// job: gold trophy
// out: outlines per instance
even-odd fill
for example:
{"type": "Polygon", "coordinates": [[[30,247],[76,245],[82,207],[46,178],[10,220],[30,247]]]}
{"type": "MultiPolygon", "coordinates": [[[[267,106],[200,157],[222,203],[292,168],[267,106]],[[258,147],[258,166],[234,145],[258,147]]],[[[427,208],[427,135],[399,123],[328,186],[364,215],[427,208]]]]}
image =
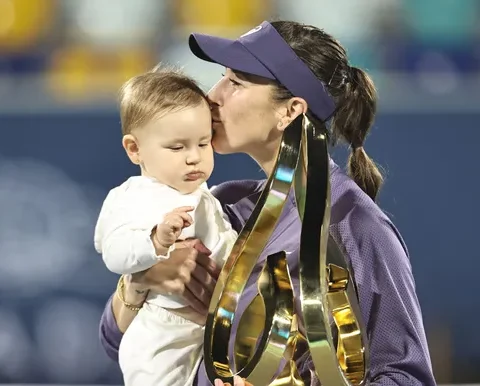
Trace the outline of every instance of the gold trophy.
{"type": "Polygon", "coordinates": [[[286,128],[274,169],[220,274],[210,305],[205,329],[204,358],[207,375],[212,382],[216,377],[233,384],[233,376],[237,374],[255,386],[305,385],[306,380],[301,378],[295,361],[306,349],[311,354],[317,376],[323,386],[364,385],[368,369],[368,356],[367,341],[361,317],[356,290],[349,265],[337,245],[329,235],[330,213],[331,209],[328,141],[325,130],[316,128],[305,114],[297,118],[286,128]],[[294,291],[284,251],[269,255],[258,280],[258,293],[241,316],[235,337],[230,336],[239,299],[253,270],[279,219],[292,187],[302,225],[299,260],[299,273],[300,293],[296,294],[300,307],[294,305],[294,291]],[[234,350],[229,350],[230,339],[234,339],[234,350]],[[234,351],[233,358],[228,352],[234,351]]]}

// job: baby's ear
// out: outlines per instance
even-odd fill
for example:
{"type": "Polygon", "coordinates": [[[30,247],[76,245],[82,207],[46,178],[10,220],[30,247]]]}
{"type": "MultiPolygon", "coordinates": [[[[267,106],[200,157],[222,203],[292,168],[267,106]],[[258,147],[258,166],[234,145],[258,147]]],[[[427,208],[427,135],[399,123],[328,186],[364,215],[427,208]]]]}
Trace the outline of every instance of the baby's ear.
{"type": "Polygon", "coordinates": [[[139,150],[138,142],[136,138],[132,135],[128,134],[123,136],[122,140],[122,144],[128,156],[132,163],[139,165],[141,164],[141,160],[139,150]]]}

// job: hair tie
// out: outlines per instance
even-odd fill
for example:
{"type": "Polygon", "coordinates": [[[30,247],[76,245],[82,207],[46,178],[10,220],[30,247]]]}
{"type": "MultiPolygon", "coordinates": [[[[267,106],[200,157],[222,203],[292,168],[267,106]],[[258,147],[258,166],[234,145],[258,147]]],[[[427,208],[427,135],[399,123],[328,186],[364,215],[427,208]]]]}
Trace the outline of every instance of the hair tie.
{"type": "Polygon", "coordinates": [[[358,150],[364,150],[363,145],[364,144],[353,144],[352,142],[351,147],[352,152],[356,152],[358,150]]]}
{"type": "MultiPolygon", "coordinates": [[[[349,76],[349,71],[350,73],[351,67],[349,66],[347,66],[348,70],[341,73],[340,72],[341,78],[340,82],[338,86],[340,88],[346,84],[350,81],[351,76],[349,76]]],[[[331,84],[339,68],[339,65],[338,62],[327,84],[327,86],[331,86],[331,84]]]]}

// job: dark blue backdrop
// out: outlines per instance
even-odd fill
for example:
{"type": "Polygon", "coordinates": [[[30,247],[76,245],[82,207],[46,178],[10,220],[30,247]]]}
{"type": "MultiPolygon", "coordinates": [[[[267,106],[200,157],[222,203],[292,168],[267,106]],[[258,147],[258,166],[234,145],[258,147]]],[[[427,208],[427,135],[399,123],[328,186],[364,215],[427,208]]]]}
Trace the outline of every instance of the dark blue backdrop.
{"type": "MultiPolygon", "coordinates": [[[[6,230],[12,221],[21,229],[27,227],[31,236],[37,229],[50,238],[51,246],[24,245],[28,240],[17,242],[30,252],[13,257],[10,249],[3,250],[0,263],[9,267],[2,279],[11,279],[12,284],[0,286],[1,305],[12,321],[6,328],[0,321],[0,331],[16,331],[24,342],[25,350],[12,349],[14,354],[0,354],[0,380],[84,382],[115,382],[119,379],[111,364],[104,359],[96,340],[96,322],[105,301],[115,286],[116,277],[107,272],[91,245],[96,214],[107,191],[137,171],[129,163],[120,144],[119,120],[115,112],[90,114],[0,115],[0,178],[4,178],[4,196],[0,195],[1,223],[6,230]],[[83,224],[69,225],[59,238],[65,239],[84,256],[52,259],[46,251],[58,244],[47,217],[53,212],[64,215],[67,223],[82,217],[83,224]],[[21,213],[13,209],[21,189],[31,189],[21,202],[25,209],[21,213]],[[59,281],[52,275],[44,282],[33,277],[55,271],[63,278],[59,281]],[[37,206],[54,205],[42,214],[37,207],[29,210],[29,205],[36,202],[37,206]],[[75,199],[63,202],[62,195],[75,194],[75,199]],[[76,332],[84,336],[78,341],[70,336],[76,332]],[[71,317],[61,310],[66,309],[79,316],[71,317]],[[69,240],[68,233],[78,233],[78,237],[69,240]],[[59,327],[63,336],[55,339],[59,327]],[[56,311],[49,317],[45,309],[56,311]],[[74,206],[77,211],[70,213],[69,206],[74,206]],[[21,331],[11,330],[15,324],[21,331]]],[[[480,335],[473,332],[480,314],[477,277],[480,264],[478,249],[478,230],[480,183],[477,175],[480,164],[477,153],[480,131],[476,129],[480,115],[428,114],[383,114],[378,119],[365,148],[387,171],[387,181],[380,198],[380,205],[391,217],[400,230],[408,245],[428,333],[435,339],[434,331],[445,327],[453,336],[453,354],[458,368],[455,379],[465,381],[470,379],[468,364],[480,361],[480,335]]],[[[264,178],[258,166],[244,155],[217,156],[215,172],[209,184],[240,178],[264,178]]],[[[346,151],[334,151],[334,158],[344,166],[346,151]]]]}

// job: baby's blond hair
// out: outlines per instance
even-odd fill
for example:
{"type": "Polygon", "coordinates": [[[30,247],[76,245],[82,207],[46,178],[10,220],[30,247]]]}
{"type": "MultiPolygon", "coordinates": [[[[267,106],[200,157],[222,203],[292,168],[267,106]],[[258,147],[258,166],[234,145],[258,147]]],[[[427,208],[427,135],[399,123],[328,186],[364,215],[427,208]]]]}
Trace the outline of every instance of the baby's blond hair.
{"type": "Polygon", "coordinates": [[[179,110],[188,107],[195,107],[202,103],[206,103],[206,95],[199,86],[196,81],[182,73],[179,69],[172,67],[168,67],[160,64],[148,72],[134,77],[130,79],[120,88],[119,99],[122,130],[123,135],[129,134],[133,130],[146,124],[152,120],[158,118],[167,113],[179,110]]]}

